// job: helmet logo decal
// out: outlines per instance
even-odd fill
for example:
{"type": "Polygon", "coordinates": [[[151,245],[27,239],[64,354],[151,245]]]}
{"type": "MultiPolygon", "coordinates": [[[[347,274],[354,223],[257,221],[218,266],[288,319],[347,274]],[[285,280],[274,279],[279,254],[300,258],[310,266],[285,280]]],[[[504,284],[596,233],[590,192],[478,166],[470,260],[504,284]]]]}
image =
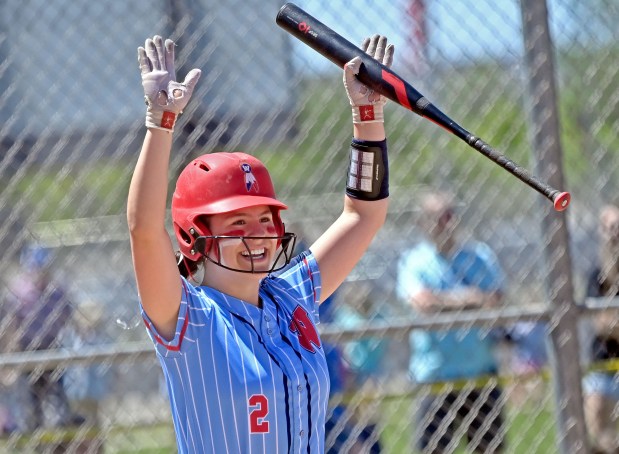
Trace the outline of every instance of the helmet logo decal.
{"type": "Polygon", "coordinates": [[[249,192],[253,189],[256,193],[259,191],[258,182],[252,171],[250,164],[246,163],[242,163],[240,166],[242,170],[245,174],[245,186],[247,191],[249,192]]]}

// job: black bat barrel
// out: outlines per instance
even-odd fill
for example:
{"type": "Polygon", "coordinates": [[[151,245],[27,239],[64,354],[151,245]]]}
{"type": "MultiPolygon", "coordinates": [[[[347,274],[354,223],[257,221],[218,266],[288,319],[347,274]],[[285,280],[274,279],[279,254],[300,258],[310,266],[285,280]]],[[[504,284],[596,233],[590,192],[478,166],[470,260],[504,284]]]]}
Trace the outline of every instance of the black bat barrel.
{"type": "Polygon", "coordinates": [[[276,17],[276,23],[289,33],[341,68],[349,61],[358,56],[363,60],[357,78],[367,86],[406,108],[420,115],[429,119],[465,141],[469,133],[448,117],[431,103],[413,87],[388,68],[305,11],[292,3],[286,3],[280,9],[276,17]]]}
{"type": "Polygon", "coordinates": [[[286,3],[281,8],[276,17],[276,23],[292,35],[310,47],[341,68],[343,68],[345,64],[356,56],[364,57],[365,53],[359,48],[335,32],[302,9],[292,3],[286,3]]]}

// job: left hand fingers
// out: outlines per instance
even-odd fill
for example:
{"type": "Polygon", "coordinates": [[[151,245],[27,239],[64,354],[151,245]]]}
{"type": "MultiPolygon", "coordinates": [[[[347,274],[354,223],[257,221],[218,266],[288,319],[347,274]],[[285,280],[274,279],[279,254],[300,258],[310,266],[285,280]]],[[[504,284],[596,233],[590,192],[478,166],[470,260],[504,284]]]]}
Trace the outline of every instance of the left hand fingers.
{"type": "Polygon", "coordinates": [[[370,40],[369,36],[368,38],[367,36],[362,43],[361,48],[363,51],[367,53],[367,50],[369,46],[370,40]]]}
{"type": "Polygon", "coordinates": [[[172,80],[176,80],[175,69],[175,43],[170,39],[166,39],[165,44],[165,64],[168,71],[172,80]]]}
{"type": "Polygon", "coordinates": [[[157,70],[161,69],[159,66],[159,61],[157,57],[157,53],[155,45],[152,39],[148,38],[145,42],[145,47],[144,45],[146,55],[150,62],[150,64],[153,70],[157,70]]]}
{"type": "Polygon", "coordinates": [[[168,71],[166,63],[166,57],[164,52],[164,48],[162,36],[156,35],[153,39],[154,44],[156,49],[156,57],[158,61],[159,69],[164,71],[168,71]]]}
{"type": "Polygon", "coordinates": [[[138,61],[141,74],[145,74],[150,73],[153,69],[150,61],[148,57],[147,58],[146,50],[142,47],[138,47],[138,61]]]}
{"type": "Polygon", "coordinates": [[[378,62],[382,63],[384,58],[386,45],[387,41],[387,38],[383,36],[379,36],[376,45],[375,51],[373,55],[373,56],[378,62]]]}
{"type": "Polygon", "coordinates": [[[380,35],[376,34],[370,38],[368,46],[366,50],[366,53],[372,57],[374,57],[380,35]]]}
{"type": "Polygon", "coordinates": [[[388,44],[387,37],[376,34],[371,37],[364,40],[361,48],[369,55],[385,66],[390,67],[393,61],[394,49],[393,44],[388,44]]]}
{"type": "Polygon", "coordinates": [[[390,68],[393,62],[394,49],[394,45],[393,44],[389,44],[386,49],[384,57],[382,62],[386,67],[390,68]]]}
{"type": "Polygon", "coordinates": [[[194,91],[193,90],[199,79],[201,75],[201,70],[199,69],[192,69],[186,76],[186,77],[182,85],[184,85],[188,89],[190,93],[194,91]]]}

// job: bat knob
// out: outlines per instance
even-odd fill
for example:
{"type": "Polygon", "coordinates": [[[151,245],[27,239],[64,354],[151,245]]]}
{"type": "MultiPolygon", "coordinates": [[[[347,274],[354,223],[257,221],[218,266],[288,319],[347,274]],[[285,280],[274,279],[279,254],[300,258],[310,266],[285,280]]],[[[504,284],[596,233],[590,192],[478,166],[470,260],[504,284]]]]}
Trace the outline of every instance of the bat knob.
{"type": "Polygon", "coordinates": [[[553,200],[554,208],[557,211],[561,211],[565,210],[568,206],[570,202],[571,198],[571,196],[569,192],[563,192],[556,195],[553,200]]]}

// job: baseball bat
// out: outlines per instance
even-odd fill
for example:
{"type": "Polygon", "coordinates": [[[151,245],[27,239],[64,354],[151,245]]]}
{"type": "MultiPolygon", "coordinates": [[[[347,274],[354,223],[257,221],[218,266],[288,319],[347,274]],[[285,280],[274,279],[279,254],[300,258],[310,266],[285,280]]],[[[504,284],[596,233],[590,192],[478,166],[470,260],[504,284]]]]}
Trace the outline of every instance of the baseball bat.
{"type": "Polygon", "coordinates": [[[462,127],[431,103],[418,91],[389,68],[383,65],[302,9],[292,3],[285,3],[276,16],[276,23],[286,31],[343,69],[346,63],[355,57],[360,57],[363,63],[359,70],[358,79],[367,86],[402,106],[435,123],[464,141],[470,146],[549,199],[553,203],[555,210],[562,211],[568,207],[571,197],[569,193],[557,190],[530,173],[525,169],[494,149],[488,144],[462,127]]]}

